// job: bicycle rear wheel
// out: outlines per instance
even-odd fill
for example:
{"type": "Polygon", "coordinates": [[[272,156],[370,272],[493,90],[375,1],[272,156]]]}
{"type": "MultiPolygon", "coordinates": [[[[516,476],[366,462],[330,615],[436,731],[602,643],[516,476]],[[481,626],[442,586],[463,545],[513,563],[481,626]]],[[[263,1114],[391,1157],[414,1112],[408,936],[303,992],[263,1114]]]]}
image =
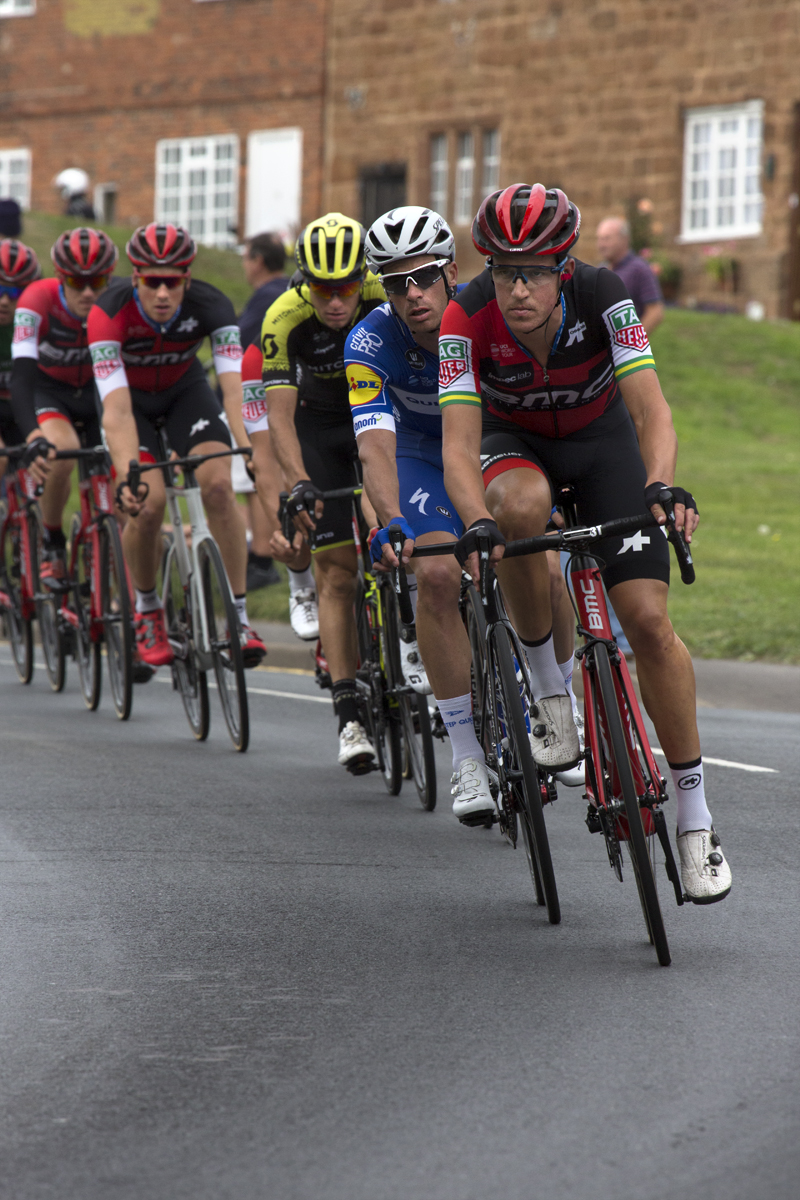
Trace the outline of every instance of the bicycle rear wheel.
{"type": "Polygon", "coordinates": [[[162,568],[162,597],[169,640],[174,651],[172,670],[173,687],[180,693],[190,728],[196,740],[203,741],[208,737],[210,725],[210,714],[206,671],[199,670],[193,639],[193,617],[190,600],[182,585],[175,551],[173,545],[168,545],[165,551],[162,568]]]}
{"type": "Polygon", "coordinates": [[[206,538],[198,548],[201,582],[209,640],[223,713],[230,737],[236,750],[240,752],[246,751],[249,743],[249,714],[239,624],[227,575],[217,545],[212,539],[206,538]]]}
{"type": "Polygon", "coordinates": [[[16,671],[21,682],[27,685],[31,680],[34,670],[32,621],[22,615],[22,541],[20,525],[15,519],[4,524],[2,536],[2,561],[3,589],[8,600],[3,613],[16,671]]]}
{"type": "MultiPolygon", "coordinates": [[[[407,691],[401,663],[399,610],[396,595],[390,586],[384,584],[381,590],[383,610],[384,658],[390,688],[396,698],[402,736],[403,768],[400,776],[413,779],[422,807],[428,812],[435,808],[437,791],[435,758],[427,700],[425,696],[407,691]]],[[[396,721],[394,714],[390,708],[390,720],[396,721]]]]}
{"type": "Polygon", "coordinates": [[[618,781],[627,819],[629,838],[629,852],[649,937],[655,948],[660,966],[670,965],[671,958],[644,829],[629,756],[629,742],[620,712],[607,648],[602,642],[593,646],[599,691],[604,710],[605,725],[613,758],[608,775],[618,781]]]}
{"type": "Polygon", "coordinates": [[[100,559],[99,567],[102,615],[109,679],[115,711],[119,720],[127,720],[131,713],[133,686],[133,628],[129,590],[119,530],[114,516],[104,518],[99,535],[100,559]]]}
{"type": "Polygon", "coordinates": [[[63,636],[60,627],[58,612],[61,599],[61,592],[49,592],[42,584],[40,572],[44,542],[44,527],[42,518],[37,506],[29,515],[29,526],[31,541],[31,561],[33,572],[33,589],[36,600],[36,609],[46,673],[52,690],[57,694],[63,690],[66,674],[66,660],[63,636]]]}
{"type": "Polygon", "coordinates": [[[520,815],[532,879],[537,898],[543,896],[550,924],[558,924],[562,918],[542,805],[539,772],[533,759],[514,660],[515,651],[510,632],[504,624],[496,624],[489,633],[489,660],[492,665],[498,697],[501,704],[505,737],[501,752],[502,774],[511,780],[520,815]]]}
{"type": "Polygon", "coordinates": [[[93,622],[91,588],[92,572],[92,540],[82,532],[80,514],[74,514],[70,535],[70,556],[72,595],[76,619],[75,636],[75,657],[77,661],[81,693],[87,709],[95,712],[100,702],[102,687],[102,664],[100,639],[93,636],[93,622]]]}

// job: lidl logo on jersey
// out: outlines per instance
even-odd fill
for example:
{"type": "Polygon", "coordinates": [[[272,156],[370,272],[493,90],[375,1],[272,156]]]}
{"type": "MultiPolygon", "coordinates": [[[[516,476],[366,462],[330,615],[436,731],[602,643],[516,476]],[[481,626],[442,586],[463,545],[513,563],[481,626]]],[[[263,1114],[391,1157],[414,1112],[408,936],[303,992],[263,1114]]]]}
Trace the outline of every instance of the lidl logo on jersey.
{"type": "Polygon", "coordinates": [[[347,366],[347,376],[349,387],[349,400],[351,407],[357,407],[374,401],[380,393],[383,386],[383,379],[368,366],[358,363],[352,363],[347,366]]]}
{"type": "Polygon", "coordinates": [[[439,341],[439,384],[441,388],[447,388],[456,380],[471,370],[471,354],[470,347],[466,340],[461,338],[445,337],[439,341]]]}
{"type": "Polygon", "coordinates": [[[90,346],[94,374],[97,379],[106,380],[116,371],[123,368],[118,345],[114,343],[97,343],[90,346]]]}
{"type": "Polygon", "coordinates": [[[13,341],[17,343],[31,338],[35,338],[38,320],[34,314],[25,312],[21,313],[18,312],[15,317],[13,335],[13,341]]]}
{"type": "Polygon", "coordinates": [[[648,338],[637,314],[635,307],[631,301],[623,301],[604,313],[604,318],[610,334],[616,344],[629,349],[642,352],[648,347],[648,338]]]}

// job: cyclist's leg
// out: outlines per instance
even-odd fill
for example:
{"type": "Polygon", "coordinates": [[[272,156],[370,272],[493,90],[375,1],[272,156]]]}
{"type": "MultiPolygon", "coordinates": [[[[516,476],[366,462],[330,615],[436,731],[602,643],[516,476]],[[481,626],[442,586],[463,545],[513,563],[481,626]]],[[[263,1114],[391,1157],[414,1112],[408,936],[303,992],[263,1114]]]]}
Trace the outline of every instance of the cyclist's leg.
{"type": "Polygon", "coordinates": [[[314,560],[319,596],[319,615],[320,635],[333,684],[345,679],[354,679],[357,663],[356,631],[353,613],[357,572],[357,563],[355,547],[351,537],[351,541],[314,553],[314,560]]]}
{"type": "MultiPolygon", "coordinates": [[[[37,391],[35,397],[35,409],[38,423],[42,433],[58,450],[78,449],[80,443],[65,402],[50,391],[43,392],[37,391]]],[[[75,463],[71,460],[51,461],[46,483],[40,501],[40,507],[47,532],[55,532],[62,529],[63,513],[69,496],[71,475],[75,463]]]]}
{"type": "MultiPolygon", "coordinates": [[[[136,590],[137,609],[140,613],[147,610],[142,600],[143,593],[152,601],[155,591],[157,574],[162,555],[162,530],[166,501],[163,479],[159,471],[149,471],[143,478],[149,490],[147,497],[137,516],[126,521],[122,535],[123,548],[133,584],[136,590]]],[[[140,451],[140,462],[158,462],[158,439],[152,422],[138,409],[136,392],[132,392],[134,417],[136,421],[140,451]]],[[[155,606],[161,607],[156,599],[155,606]]]]}
{"type": "MultiPolygon", "coordinates": [[[[242,595],[245,589],[247,549],[244,516],[240,507],[236,502],[231,480],[230,458],[208,460],[198,468],[196,474],[211,531],[218,544],[234,595],[242,595]]],[[[205,440],[191,446],[187,452],[201,454],[221,452],[231,447],[216,440],[205,440]]]]}

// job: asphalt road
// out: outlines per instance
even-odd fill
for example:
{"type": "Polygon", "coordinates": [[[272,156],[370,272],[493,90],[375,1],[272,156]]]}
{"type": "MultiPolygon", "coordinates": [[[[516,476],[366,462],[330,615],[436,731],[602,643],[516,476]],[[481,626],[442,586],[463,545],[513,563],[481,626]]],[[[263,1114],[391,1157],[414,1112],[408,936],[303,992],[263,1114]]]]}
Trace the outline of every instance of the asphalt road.
{"type": "Polygon", "coordinates": [[[662,970],[646,940],[634,884],[613,880],[600,839],[587,834],[579,792],[565,792],[547,816],[563,910],[562,926],[551,928],[534,904],[525,860],[494,832],[462,830],[448,811],[446,754],[440,754],[440,807],[425,815],[409,791],[391,800],[376,775],[354,780],[336,765],[333,717],[306,676],[252,672],[252,686],[288,695],[252,694],[253,744],[246,757],[232,753],[217,708],[208,744],[192,742],[177,696],[158,680],[137,691],[131,723],[117,724],[106,698],[97,714],[85,713],[73,677],[64,696],[52,697],[40,670],[28,689],[18,684],[0,646],[2,789],[0,801],[0,1196],[15,1200],[654,1200],[701,1194],[705,1200],[795,1200],[800,1166],[797,790],[800,716],[704,708],[700,717],[707,756],[774,768],[772,775],[709,764],[707,776],[713,811],[734,871],[734,891],[714,908],[677,907],[661,889],[674,965],[662,970]]]}

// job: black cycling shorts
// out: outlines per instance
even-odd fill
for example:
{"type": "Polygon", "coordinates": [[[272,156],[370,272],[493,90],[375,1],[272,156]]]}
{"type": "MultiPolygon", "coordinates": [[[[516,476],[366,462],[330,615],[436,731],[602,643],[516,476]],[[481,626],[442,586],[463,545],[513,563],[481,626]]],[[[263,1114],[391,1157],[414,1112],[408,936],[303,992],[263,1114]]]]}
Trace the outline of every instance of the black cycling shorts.
{"type": "Polygon", "coordinates": [[[96,389],[93,379],[79,389],[52,379],[40,371],[34,390],[34,407],[38,423],[52,419],[65,420],[84,436],[85,445],[91,447],[103,444],[99,403],[96,389]]]}
{"type": "MultiPolygon", "coordinates": [[[[300,402],[296,411],[295,424],[309,480],[323,491],[355,486],[361,482],[360,465],[352,420],[348,412],[344,421],[339,415],[310,410],[300,402]]],[[[313,551],[319,551],[354,542],[352,526],[352,501],[348,500],[325,501],[323,515],[316,523],[313,551]]]]}
{"type": "Polygon", "coordinates": [[[164,429],[169,447],[180,457],[186,456],[198,443],[217,442],[231,447],[232,441],[222,406],[212,390],[200,363],[196,359],[185,374],[170,387],[155,393],[131,388],[132,405],[137,427],[142,461],[157,461],[159,452],[156,425],[164,429]]]}
{"type": "MultiPolygon", "coordinates": [[[[20,445],[26,441],[15,421],[10,402],[5,399],[0,399],[0,440],[5,448],[20,445]]],[[[5,467],[5,460],[1,461],[0,466],[5,467]]]]}
{"type": "MultiPolygon", "coordinates": [[[[627,410],[623,409],[611,429],[606,421],[601,436],[591,437],[591,424],[577,436],[549,438],[529,432],[500,419],[484,416],[481,456],[484,481],[487,486],[499,474],[519,467],[539,469],[550,484],[555,503],[555,489],[569,485],[574,486],[581,525],[596,525],[613,518],[636,515],[645,511],[644,492],[646,473],[634,427],[627,410]]],[[[603,578],[607,589],[630,579],[658,579],[668,584],[670,563],[668,543],[661,529],[651,527],[630,537],[603,539],[591,551],[606,562],[603,578]]]]}

